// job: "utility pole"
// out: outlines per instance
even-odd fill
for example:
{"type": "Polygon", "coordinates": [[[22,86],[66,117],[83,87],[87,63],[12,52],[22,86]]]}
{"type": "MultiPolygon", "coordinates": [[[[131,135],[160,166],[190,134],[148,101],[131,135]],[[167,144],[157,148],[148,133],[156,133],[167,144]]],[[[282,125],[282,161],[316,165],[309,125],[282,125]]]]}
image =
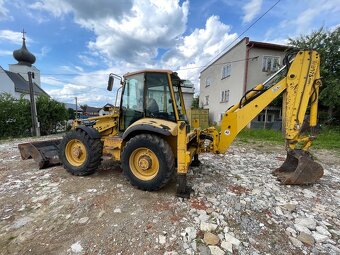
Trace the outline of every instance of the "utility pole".
{"type": "Polygon", "coordinates": [[[77,119],[78,115],[77,117],[77,112],[78,108],[77,107],[77,97],[75,97],[76,108],[75,119],[77,119]]]}
{"type": "Polygon", "coordinates": [[[32,136],[36,136],[39,137],[40,135],[40,126],[38,121],[36,105],[35,101],[33,85],[32,78],[34,78],[34,73],[32,72],[28,72],[29,86],[30,98],[31,106],[31,110],[32,128],[32,136]]]}

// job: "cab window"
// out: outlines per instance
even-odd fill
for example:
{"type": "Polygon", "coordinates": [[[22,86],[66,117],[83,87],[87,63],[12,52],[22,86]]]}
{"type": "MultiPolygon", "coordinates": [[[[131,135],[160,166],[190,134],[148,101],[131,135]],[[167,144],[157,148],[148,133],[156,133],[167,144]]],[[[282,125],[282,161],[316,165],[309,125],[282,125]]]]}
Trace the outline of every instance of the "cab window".
{"type": "Polygon", "coordinates": [[[173,105],[169,88],[169,84],[168,77],[167,73],[146,73],[146,88],[145,111],[145,117],[160,118],[175,121],[175,117],[173,105]]]}

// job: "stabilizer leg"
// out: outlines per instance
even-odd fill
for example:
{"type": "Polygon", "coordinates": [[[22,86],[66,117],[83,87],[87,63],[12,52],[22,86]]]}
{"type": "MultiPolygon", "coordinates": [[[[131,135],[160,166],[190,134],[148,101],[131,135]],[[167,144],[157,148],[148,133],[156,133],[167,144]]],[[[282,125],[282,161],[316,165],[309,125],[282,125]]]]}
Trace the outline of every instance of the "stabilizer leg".
{"type": "Polygon", "coordinates": [[[198,158],[198,154],[195,154],[194,157],[193,161],[191,162],[190,166],[195,167],[199,167],[201,163],[198,158]]]}
{"type": "Polygon", "coordinates": [[[186,176],[187,178],[186,174],[178,174],[177,177],[177,189],[176,196],[184,198],[190,198],[190,194],[192,190],[193,191],[191,187],[187,185],[187,181],[186,176]]]}

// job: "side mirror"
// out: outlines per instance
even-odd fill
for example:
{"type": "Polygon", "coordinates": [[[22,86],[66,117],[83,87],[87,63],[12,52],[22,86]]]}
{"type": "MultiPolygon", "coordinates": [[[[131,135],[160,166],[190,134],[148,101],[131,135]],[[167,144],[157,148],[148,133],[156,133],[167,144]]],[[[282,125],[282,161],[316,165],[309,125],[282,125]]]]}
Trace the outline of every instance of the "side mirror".
{"type": "Polygon", "coordinates": [[[107,89],[108,91],[112,91],[114,80],[114,78],[111,74],[109,77],[107,89]]]}

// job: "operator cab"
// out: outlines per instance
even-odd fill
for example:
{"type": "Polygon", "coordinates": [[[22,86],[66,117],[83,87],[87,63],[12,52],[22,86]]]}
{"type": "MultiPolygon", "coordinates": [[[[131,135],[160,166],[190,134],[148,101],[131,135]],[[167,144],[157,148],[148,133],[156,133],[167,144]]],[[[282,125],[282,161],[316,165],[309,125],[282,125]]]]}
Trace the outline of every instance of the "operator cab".
{"type": "Polygon", "coordinates": [[[175,72],[165,70],[145,70],[140,72],[128,73],[124,76],[124,82],[121,100],[120,125],[120,131],[124,131],[132,124],[136,121],[142,118],[156,118],[175,122],[178,120],[186,120],[185,108],[181,88],[182,81],[175,72]]]}

